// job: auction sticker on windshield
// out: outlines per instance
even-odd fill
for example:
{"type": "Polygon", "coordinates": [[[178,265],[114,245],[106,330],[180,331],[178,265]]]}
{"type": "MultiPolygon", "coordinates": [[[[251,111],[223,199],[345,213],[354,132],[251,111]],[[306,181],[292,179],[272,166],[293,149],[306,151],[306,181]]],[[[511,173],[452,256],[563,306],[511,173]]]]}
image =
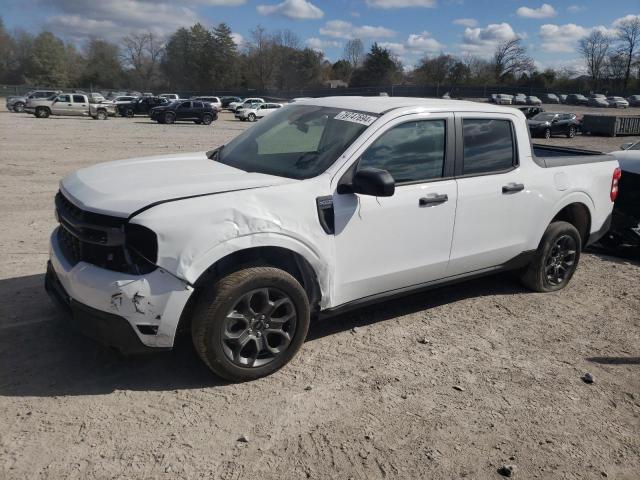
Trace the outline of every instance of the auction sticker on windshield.
{"type": "Polygon", "coordinates": [[[361,113],[348,111],[342,111],[334,117],[334,119],[356,123],[368,126],[372,124],[377,118],[377,117],[361,113]]]}

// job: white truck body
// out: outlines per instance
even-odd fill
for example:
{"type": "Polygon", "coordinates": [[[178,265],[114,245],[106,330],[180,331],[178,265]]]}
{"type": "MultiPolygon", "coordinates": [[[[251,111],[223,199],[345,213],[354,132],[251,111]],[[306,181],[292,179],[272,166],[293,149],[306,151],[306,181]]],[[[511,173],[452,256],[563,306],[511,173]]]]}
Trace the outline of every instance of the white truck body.
{"type": "MultiPolygon", "coordinates": [[[[516,109],[462,101],[404,98],[331,97],[303,100],[283,108],[247,131],[264,128],[293,113],[329,109],[334,120],[346,129],[362,126],[363,130],[321,173],[304,179],[247,171],[217,161],[216,152],[156,156],[100,164],[80,170],[62,180],[59,194],[74,212],[81,211],[87,217],[145,227],[157,235],[157,256],[147,273],[120,272],[85,260],[71,261],[61,245],[60,232],[68,224],[63,209],[58,212],[62,225],[52,234],[50,250],[52,273],[71,300],[93,309],[122,317],[127,321],[144,347],[171,347],[188,301],[205,272],[234,255],[254,249],[289,252],[305,265],[317,286],[316,310],[327,314],[366,301],[514,266],[536,250],[551,220],[576,205],[588,218],[581,233],[585,244],[604,232],[613,207],[610,197],[612,174],[618,162],[604,155],[580,156],[578,152],[549,151],[550,157],[534,156],[525,116],[516,109]],[[444,127],[446,139],[442,176],[424,181],[397,181],[393,196],[381,197],[341,191],[341,183],[378,140],[398,127],[410,129],[411,134],[433,126],[444,127]],[[507,168],[481,173],[463,173],[462,128],[505,124],[510,129],[513,164],[507,168]]],[[[469,139],[482,142],[485,159],[492,159],[492,137],[465,132],[469,139]]],[[[313,127],[299,126],[300,132],[313,127]]]]}

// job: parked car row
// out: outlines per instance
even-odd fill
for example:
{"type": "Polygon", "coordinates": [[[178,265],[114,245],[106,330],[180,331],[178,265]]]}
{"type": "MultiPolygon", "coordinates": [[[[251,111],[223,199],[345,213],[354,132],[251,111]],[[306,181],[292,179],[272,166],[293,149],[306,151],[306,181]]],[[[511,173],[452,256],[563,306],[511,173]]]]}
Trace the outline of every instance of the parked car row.
{"type": "Polygon", "coordinates": [[[632,95],[626,99],[619,96],[607,96],[603,94],[593,94],[589,97],[579,94],[557,94],[551,93],[543,94],[541,99],[536,96],[528,96],[518,92],[516,95],[502,94],[493,94],[488,98],[489,102],[501,105],[527,105],[556,104],[576,105],[607,108],[609,107],[616,108],[627,108],[630,106],[636,107],[640,106],[640,95],[632,95]]]}

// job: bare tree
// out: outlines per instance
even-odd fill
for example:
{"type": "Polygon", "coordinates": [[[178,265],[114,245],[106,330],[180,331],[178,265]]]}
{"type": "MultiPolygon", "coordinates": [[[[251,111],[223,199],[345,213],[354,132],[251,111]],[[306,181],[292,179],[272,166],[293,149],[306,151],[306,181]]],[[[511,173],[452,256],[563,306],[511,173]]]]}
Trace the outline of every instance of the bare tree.
{"type": "Polygon", "coordinates": [[[352,69],[356,69],[362,62],[364,55],[364,49],[362,41],[359,39],[354,39],[348,41],[345,46],[343,55],[344,59],[348,61],[351,65],[352,69]]]}
{"type": "Polygon", "coordinates": [[[299,37],[294,32],[289,29],[279,31],[275,32],[272,36],[273,41],[276,45],[293,49],[301,49],[302,43],[299,37]]]}
{"type": "Polygon", "coordinates": [[[587,66],[587,70],[592,79],[593,87],[597,89],[606,67],[606,60],[611,44],[611,38],[604,33],[598,30],[593,30],[591,34],[583,39],[579,41],[578,51],[583,57],[587,66]]]}
{"type": "Polygon", "coordinates": [[[521,39],[518,38],[506,41],[499,44],[495,49],[493,61],[495,79],[499,82],[509,75],[514,77],[523,72],[531,72],[534,68],[534,64],[533,59],[526,54],[526,49],[521,43],[521,39]]]}
{"type": "Polygon", "coordinates": [[[125,63],[131,68],[136,79],[141,82],[144,89],[148,89],[153,78],[156,74],[164,48],[158,37],[151,32],[138,34],[134,33],[122,39],[122,56],[125,63]]]}
{"type": "Polygon", "coordinates": [[[618,30],[617,39],[622,42],[621,49],[623,50],[626,57],[626,63],[623,87],[625,92],[626,92],[634,58],[637,54],[637,49],[640,43],[640,16],[636,16],[628,19],[622,20],[618,26],[618,30]]]}

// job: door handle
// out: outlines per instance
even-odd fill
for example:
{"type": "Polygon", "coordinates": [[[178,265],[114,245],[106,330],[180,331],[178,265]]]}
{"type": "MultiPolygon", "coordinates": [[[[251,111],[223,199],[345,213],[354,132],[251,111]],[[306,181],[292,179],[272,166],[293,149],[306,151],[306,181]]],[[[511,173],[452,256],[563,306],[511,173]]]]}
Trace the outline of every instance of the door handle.
{"type": "Polygon", "coordinates": [[[524,190],[525,187],[524,184],[518,183],[509,183],[509,184],[502,186],[502,194],[517,192],[524,190]]]}
{"type": "Polygon", "coordinates": [[[433,194],[435,195],[430,195],[426,197],[419,198],[419,206],[422,207],[441,204],[448,201],[448,194],[433,194]]]}

